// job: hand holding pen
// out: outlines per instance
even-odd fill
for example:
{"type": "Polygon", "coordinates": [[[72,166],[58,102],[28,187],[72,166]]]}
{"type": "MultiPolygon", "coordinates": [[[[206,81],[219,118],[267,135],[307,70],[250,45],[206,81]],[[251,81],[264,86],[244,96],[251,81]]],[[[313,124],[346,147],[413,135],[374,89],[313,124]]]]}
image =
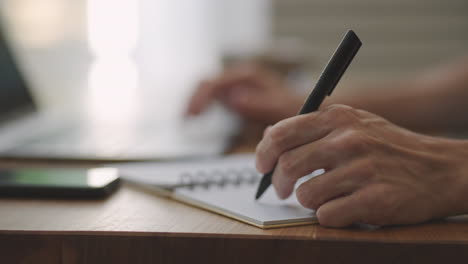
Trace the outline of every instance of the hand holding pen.
{"type": "MultiPolygon", "coordinates": [[[[298,115],[306,114],[318,110],[325,97],[331,95],[331,94],[349,65],[358,51],[362,44],[356,34],[351,30],[349,30],[340,44],[321,75],[316,85],[300,110],[298,115]]],[[[274,168],[263,176],[261,181],[255,198],[259,199],[261,196],[271,184],[272,176],[274,172],[274,168]]],[[[300,131],[291,131],[294,133],[300,134],[300,131]]]]}
{"type": "MultiPolygon", "coordinates": [[[[343,227],[356,223],[360,223],[382,226],[420,223],[429,220],[468,213],[467,197],[468,181],[467,173],[468,141],[435,137],[414,132],[398,126],[373,113],[343,105],[333,105],[314,111],[336,83],[337,78],[333,78],[333,82],[318,82],[310,97],[318,97],[305,103],[315,102],[309,110],[313,112],[292,117],[278,122],[266,132],[256,151],[256,164],[259,171],[264,174],[257,197],[272,183],[279,197],[285,198],[291,195],[298,179],[318,169],[324,169],[325,173],[303,182],[296,190],[296,198],[302,206],[315,210],[319,225],[334,227],[343,227]],[[321,93],[314,92],[321,84],[328,84],[321,93]]],[[[333,58],[321,78],[325,77],[333,58]]],[[[398,103],[392,106],[398,108],[398,103]]]]}

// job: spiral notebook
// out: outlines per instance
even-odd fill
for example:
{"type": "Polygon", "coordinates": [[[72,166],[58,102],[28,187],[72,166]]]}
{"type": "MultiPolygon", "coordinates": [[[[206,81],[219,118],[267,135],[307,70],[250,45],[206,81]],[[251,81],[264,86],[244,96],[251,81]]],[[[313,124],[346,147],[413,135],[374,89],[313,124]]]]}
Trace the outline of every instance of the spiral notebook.
{"type": "Polygon", "coordinates": [[[158,194],[210,211],[262,228],[272,228],[317,223],[314,211],[302,207],[297,201],[294,194],[287,200],[279,200],[271,187],[260,200],[256,201],[254,197],[261,176],[254,168],[254,156],[250,154],[242,154],[223,157],[179,162],[153,163],[143,162],[118,165],[121,177],[127,181],[153,190],[158,194]]]}

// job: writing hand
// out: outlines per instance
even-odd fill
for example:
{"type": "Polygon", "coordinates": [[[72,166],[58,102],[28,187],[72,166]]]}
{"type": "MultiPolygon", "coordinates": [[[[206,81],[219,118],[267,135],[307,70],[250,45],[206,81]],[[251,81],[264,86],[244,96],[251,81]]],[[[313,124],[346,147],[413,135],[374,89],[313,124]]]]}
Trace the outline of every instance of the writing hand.
{"type": "Polygon", "coordinates": [[[295,183],[299,178],[323,167],[327,172],[300,185],[296,194],[299,201],[304,207],[315,209],[320,224],[333,227],[341,227],[356,223],[379,225],[408,224],[417,223],[431,219],[468,212],[468,164],[468,142],[432,137],[412,132],[397,126],[374,114],[342,105],[332,105],[316,112],[286,119],[270,127],[257,147],[256,159],[257,169],[263,173],[270,171],[277,164],[271,181],[278,195],[282,198],[287,198],[292,192],[295,183]]]}

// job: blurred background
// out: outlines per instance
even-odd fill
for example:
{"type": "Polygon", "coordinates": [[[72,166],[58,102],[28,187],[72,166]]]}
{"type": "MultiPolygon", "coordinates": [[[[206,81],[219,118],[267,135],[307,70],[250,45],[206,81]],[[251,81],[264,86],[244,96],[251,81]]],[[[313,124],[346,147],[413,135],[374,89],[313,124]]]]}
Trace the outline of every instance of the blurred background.
{"type": "Polygon", "coordinates": [[[468,43],[468,0],[398,0],[386,1],[364,0],[242,0],[230,1],[208,0],[187,1],[177,0],[0,0],[1,15],[22,67],[41,105],[47,108],[83,109],[100,118],[127,117],[137,114],[142,105],[151,105],[154,113],[168,117],[180,114],[186,101],[197,82],[220,71],[225,63],[233,60],[257,57],[279,60],[298,65],[313,78],[317,76],[347,29],[355,29],[365,44],[345,79],[393,79],[409,76],[428,66],[443,62],[467,52],[468,43]]]}

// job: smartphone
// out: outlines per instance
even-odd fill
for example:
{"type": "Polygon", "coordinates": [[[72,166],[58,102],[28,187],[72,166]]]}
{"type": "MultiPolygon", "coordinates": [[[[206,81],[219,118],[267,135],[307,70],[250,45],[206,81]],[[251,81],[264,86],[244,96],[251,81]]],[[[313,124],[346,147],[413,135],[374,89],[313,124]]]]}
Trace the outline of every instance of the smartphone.
{"type": "Polygon", "coordinates": [[[46,198],[101,198],[106,196],[113,192],[119,186],[120,182],[117,169],[113,168],[93,168],[89,169],[79,168],[55,168],[51,169],[47,168],[23,168],[18,169],[0,169],[0,197],[23,197],[46,198]]]}

